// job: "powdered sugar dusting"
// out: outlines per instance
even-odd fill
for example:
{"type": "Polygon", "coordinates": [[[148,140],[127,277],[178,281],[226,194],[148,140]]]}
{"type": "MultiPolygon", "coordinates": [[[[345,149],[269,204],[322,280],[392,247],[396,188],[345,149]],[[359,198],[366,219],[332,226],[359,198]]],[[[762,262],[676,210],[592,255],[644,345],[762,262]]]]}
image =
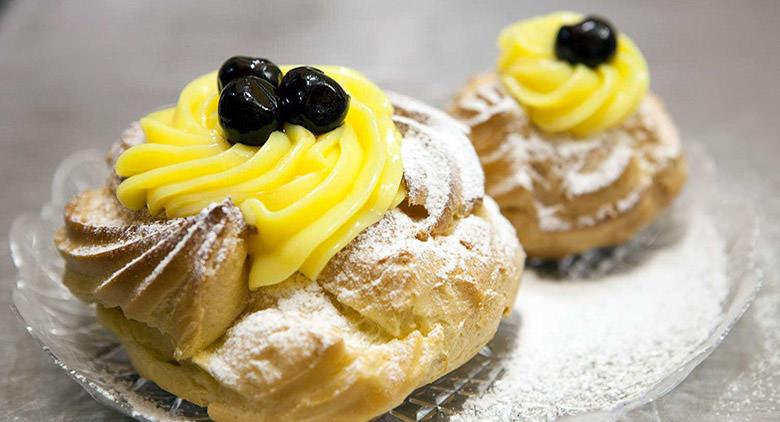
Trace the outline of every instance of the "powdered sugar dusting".
{"type": "Polygon", "coordinates": [[[337,327],[346,325],[344,319],[333,307],[316,284],[308,283],[308,288],[303,283],[292,289],[284,289],[285,296],[279,299],[279,307],[251,312],[229,329],[225,336],[225,342],[206,358],[198,358],[206,370],[223,384],[249,397],[255,397],[271,390],[270,386],[291,375],[296,367],[307,368],[314,359],[342,340],[334,334],[337,327]]]}
{"type": "Polygon", "coordinates": [[[192,261],[191,270],[200,276],[205,276],[213,273],[215,269],[208,266],[209,260],[215,255],[219,257],[214,262],[218,265],[224,261],[218,256],[225,253],[225,247],[232,249],[236,239],[225,239],[225,245],[217,245],[218,236],[224,231],[227,221],[243,227],[243,218],[236,207],[227,200],[220,203],[214,203],[202,210],[198,215],[185,218],[123,226],[116,225],[117,221],[105,222],[102,217],[95,215],[98,220],[93,220],[94,213],[89,213],[89,219],[78,221],[79,229],[92,233],[98,232],[107,237],[107,243],[93,245],[88,243],[72,244],[65,242],[60,245],[62,250],[73,256],[84,257],[95,256],[109,251],[118,252],[124,249],[139,248],[139,254],[108,276],[94,291],[98,292],[104,286],[111,284],[127,270],[150,260],[159,259],[152,270],[140,281],[135,289],[135,294],[140,294],[156,281],[174,259],[184,253],[184,248],[195,247],[195,252],[191,255],[192,261]],[[197,236],[196,243],[190,240],[197,236]],[[161,251],[166,252],[159,257],[161,251]]]}
{"type": "MultiPolygon", "coordinates": [[[[451,208],[454,194],[453,188],[455,172],[452,162],[447,152],[435,147],[428,138],[421,137],[415,138],[405,138],[402,147],[402,153],[404,164],[404,176],[408,190],[408,201],[414,205],[423,205],[428,213],[428,225],[433,225],[442,218],[446,208],[451,208]],[[439,165],[430,165],[430,163],[439,163],[439,165]]],[[[397,118],[398,123],[415,124],[413,119],[397,118]]],[[[411,127],[405,131],[408,135],[411,131],[411,127]]]]}
{"type": "Polygon", "coordinates": [[[334,266],[327,268],[320,283],[342,303],[353,308],[394,336],[402,336],[411,329],[418,328],[408,315],[420,312],[431,314],[446,314],[447,309],[420,308],[415,305],[419,289],[432,287],[418,284],[428,281],[427,272],[435,268],[435,280],[441,284],[465,283],[476,285],[490,282],[480,278],[486,275],[466,269],[509,267],[518,270],[523,257],[514,229],[499,213],[498,207],[491,198],[485,197],[484,215],[470,215],[462,218],[448,235],[421,240],[415,235],[420,231],[422,222],[416,221],[399,210],[392,210],[379,222],[362,233],[340,254],[334,257],[334,266]],[[382,273],[372,273],[373,268],[380,268],[382,273]],[[368,274],[377,276],[373,280],[368,274]]]}
{"type": "Polygon", "coordinates": [[[552,232],[569,230],[572,227],[570,223],[558,217],[558,212],[562,209],[561,205],[546,206],[540,203],[535,201],[534,206],[537,212],[537,217],[539,221],[539,227],[544,231],[552,232]]]}
{"type": "Polygon", "coordinates": [[[549,421],[564,415],[611,408],[642,395],[652,386],[679,368],[690,356],[690,351],[703,344],[716,328],[728,290],[724,242],[707,216],[697,211],[688,217],[686,232],[674,242],[656,250],[640,265],[598,279],[563,282],[550,280],[528,271],[516,308],[522,321],[517,342],[506,363],[507,372],[485,396],[467,401],[464,412],[454,420],[504,420],[549,421]]]}
{"type": "MultiPolygon", "coordinates": [[[[755,358],[748,360],[748,366],[740,370],[738,376],[730,379],[724,378],[723,389],[715,403],[714,410],[724,420],[758,421],[770,420],[780,412],[780,278],[776,272],[778,257],[774,240],[780,238],[780,229],[771,218],[761,225],[761,239],[757,249],[762,267],[769,270],[764,276],[764,283],[749,312],[745,317],[747,326],[753,325],[755,331],[743,330],[737,340],[731,339],[732,353],[744,351],[741,341],[749,340],[751,343],[748,349],[755,358]]],[[[780,210],[780,199],[771,197],[767,190],[762,190],[756,192],[758,198],[765,202],[764,206],[772,210],[780,210]]],[[[745,201],[745,192],[740,190],[739,201],[745,201]]],[[[738,230],[746,230],[743,224],[738,230]]]]}
{"type": "Polygon", "coordinates": [[[246,228],[239,210],[229,201],[211,204],[195,216],[166,220],[125,220],[121,213],[110,212],[116,219],[106,223],[104,216],[92,218],[96,211],[103,211],[105,206],[93,207],[94,203],[111,204],[107,207],[122,207],[108,189],[83,192],[69,204],[64,227],[56,236],[55,245],[66,260],[67,272],[63,282],[83,300],[121,308],[126,317],[142,322],[170,336],[174,344],[176,357],[187,357],[198,343],[201,348],[225,331],[230,320],[206,317],[217,307],[231,318],[240,312],[244,304],[240,296],[245,283],[235,266],[243,264],[246,251],[243,241],[246,228]],[[229,300],[199,301],[206,290],[216,295],[224,294],[229,300]],[[193,335],[190,327],[201,323],[201,318],[209,318],[211,325],[193,335]],[[67,274],[80,274],[70,279],[67,274]]]}
{"type": "Polygon", "coordinates": [[[568,135],[542,133],[530,123],[524,110],[501,86],[497,80],[486,78],[458,99],[454,111],[462,121],[472,127],[474,140],[482,162],[488,172],[487,192],[504,206],[503,196],[507,196],[510,203],[520,189],[531,192],[541,229],[551,231],[569,230],[593,225],[609,214],[629,212],[631,208],[626,205],[636,205],[642,195],[653,182],[653,177],[681,155],[681,150],[677,132],[657,99],[651,95],[640,105],[638,112],[621,125],[584,138],[574,138],[568,135]],[[631,193],[618,202],[604,203],[596,215],[581,215],[566,219],[560,216],[577,214],[567,208],[567,203],[581,196],[598,193],[618,182],[634,162],[640,171],[638,177],[632,182],[631,193]]]}
{"type": "Polygon", "coordinates": [[[515,100],[509,96],[503,94],[498,85],[480,85],[472,95],[464,96],[459,103],[460,107],[474,114],[462,122],[469,126],[475,126],[489,120],[495,115],[512,111],[518,107],[515,100]]]}
{"type": "Polygon", "coordinates": [[[588,227],[593,226],[607,219],[616,217],[629,211],[634,208],[641,198],[640,192],[632,191],[627,195],[613,202],[602,205],[592,214],[581,215],[577,217],[574,224],[567,220],[558,217],[559,212],[564,208],[561,204],[546,206],[537,201],[533,204],[536,210],[540,228],[544,231],[551,232],[557,232],[569,230],[575,227],[588,227]]]}
{"type": "MultiPolygon", "coordinates": [[[[584,154],[576,154],[577,163],[567,172],[563,176],[563,186],[566,191],[567,195],[571,198],[595,192],[606,187],[610,183],[615,181],[622,174],[633,154],[630,148],[623,144],[618,144],[613,151],[602,163],[595,171],[583,171],[586,164],[584,161],[584,154]]],[[[579,146],[576,144],[571,144],[568,146],[579,146]]],[[[565,152],[564,147],[560,151],[565,152]]],[[[566,157],[565,153],[561,156],[566,157]]]]}
{"type": "Polygon", "coordinates": [[[468,128],[440,111],[404,96],[397,94],[390,94],[395,110],[394,120],[403,134],[402,153],[404,164],[404,177],[409,191],[408,200],[411,205],[423,205],[429,213],[428,218],[433,222],[440,220],[447,208],[455,208],[450,211],[456,215],[465,215],[484,197],[484,175],[473,147],[468,138],[468,128]]]}
{"type": "MultiPolygon", "coordinates": [[[[593,226],[604,220],[623,214],[634,208],[641,198],[640,192],[632,191],[626,196],[613,203],[609,203],[602,205],[593,215],[583,215],[578,217],[577,221],[577,225],[581,227],[586,227],[593,226]]],[[[565,227],[563,230],[571,228],[571,224],[565,223],[561,226],[565,227]]],[[[557,230],[549,230],[553,231],[557,230]]]]}

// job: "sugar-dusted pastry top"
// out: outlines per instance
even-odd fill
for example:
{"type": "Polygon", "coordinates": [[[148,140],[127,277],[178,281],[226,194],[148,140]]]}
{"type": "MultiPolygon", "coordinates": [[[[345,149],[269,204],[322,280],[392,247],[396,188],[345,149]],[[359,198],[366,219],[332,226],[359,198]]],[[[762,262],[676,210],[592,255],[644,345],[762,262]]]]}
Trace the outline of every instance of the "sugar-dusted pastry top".
{"type": "Polygon", "coordinates": [[[562,26],[572,26],[571,31],[612,31],[611,27],[593,29],[597,23],[585,21],[583,29],[576,24],[584,19],[580,14],[568,12],[558,12],[517,22],[504,29],[499,38],[500,55],[497,65],[497,73],[506,90],[523,106],[534,125],[546,132],[553,133],[567,133],[583,137],[597,133],[620,124],[637,110],[648,89],[649,81],[649,72],[644,58],[632,40],[622,33],[616,35],[616,49],[611,57],[599,64],[572,63],[561,57],[560,47],[562,26]]]}
{"type": "Polygon", "coordinates": [[[116,161],[115,172],[124,179],[115,190],[123,205],[136,211],[146,207],[150,214],[172,218],[196,215],[210,204],[229,199],[239,207],[248,225],[257,229],[248,240],[252,261],[249,277],[249,288],[281,282],[298,270],[314,280],[328,260],[363,230],[380,219],[387,210],[396,206],[405,196],[402,186],[401,137],[392,120],[393,108],[385,94],[358,72],[340,67],[321,67],[324,72],[339,83],[351,97],[344,124],[318,136],[302,126],[285,124],[283,130],[274,131],[261,147],[228,142],[221,129],[217,109],[220,98],[216,72],[198,78],[185,87],[176,106],[152,113],[140,120],[145,142],[126,150],[116,161]]]}
{"type": "Polygon", "coordinates": [[[472,80],[456,99],[451,108],[452,114],[472,128],[472,139],[486,173],[486,192],[495,198],[506,212],[524,212],[532,216],[542,231],[560,232],[593,226],[629,211],[636,205],[657,174],[675,164],[682,152],[678,134],[660,101],[654,96],[647,96],[634,114],[620,125],[585,137],[575,137],[565,134],[553,135],[542,132],[532,123],[525,109],[516,102],[494,75],[483,75],[472,80]]]}

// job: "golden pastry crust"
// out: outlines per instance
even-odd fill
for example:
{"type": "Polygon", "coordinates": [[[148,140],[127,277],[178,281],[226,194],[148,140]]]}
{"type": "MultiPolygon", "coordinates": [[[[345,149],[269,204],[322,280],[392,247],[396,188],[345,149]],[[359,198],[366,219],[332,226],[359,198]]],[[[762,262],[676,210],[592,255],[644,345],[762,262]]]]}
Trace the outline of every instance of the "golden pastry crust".
{"type": "Polygon", "coordinates": [[[493,73],[473,78],[455,99],[449,109],[451,114],[471,128],[471,138],[484,169],[486,177],[486,190],[500,206],[503,213],[516,228],[521,242],[529,256],[556,259],[600,247],[616,245],[629,239],[639,230],[649,224],[679,193],[687,177],[687,170],[677,132],[661,101],[652,94],[648,95],[634,115],[618,127],[581,139],[543,133],[531,124],[524,110],[501,86],[493,73]]]}
{"type": "Polygon", "coordinates": [[[221,336],[244,307],[248,291],[245,274],[244,260],[247,253],[246,234],[248,230],[238,209],[228,202],[212,205],[197,216],[157,222],[147,215],[122,208],[110,188],[85,191],[66,206],[64,227],[55,234],[55,242],[65,260],[66,268],[62,281],[74,295],[87,302],[96,302],[108,307],[120,307],[126,316],[155,328],[165,335],[176,359],[188,358],[221,336]]]}
{"type": "MultiPolygon", "coordinates": [[[[112,267],[72,246],[75,239],[67,223],[56,241],[66,260],[66,272],[76,274],[81,283],[66,283],[80,297],[98,303],[98,320],[118,336],[139,373],[172,393],[208,408],[211,418],[221,421],[294,420],[367,420],[401,403],[411,391],[447,373],[471,358],[495,333],[501,318],[513,305],[525,257],[511,225],[501,215],[494,201],[484,195],[481,169],[462,126],[444,114],[408,98],[393,95],[397,123],[403,135],[404,182],[409,194],[401,206],[388,212],[377,224],[370,226],[330,261],[315,283],[298,274],[281,283],[238,295],[240,302],[205,303],[202,309],[223,315],[238,312],[218,339],[200,349],[178,339],[176,328],[159,322],[154,311],[129,315],[124,302],[109,302],[99,279],[121,273],[124,266],[112,267]],[[81,276],[93,270],[94,278],[81,276]],[[83,252],[76,260],[74,251],[83,252]],[[190,346],[184,354],[182,344],[190,346]]],[[[134,257],[149,270],[143,283],[136,283],[133,291],[142,292],[144,287],[171,283],[171,272],[163,271],[168,261],[187,258],[211,275],[225,270],[224,259],[193,259],[189,248],[173,249],[168,258],[145,258],[139,243],[150,225],[221,226],[233,228],[211,237],[235,251],[245,242],[248,230],[233,220],[236,209],[229,201],[214,205],[196,217],[160,222],[141,214],[126,214],[109,188],[82,194],[66,209],[66,221],[77,219],[90,232],[110,227],[112,249],[134,257]],[[227,217],[212,218],[214,212],[227,217]]],[[[124,134],[123,147],[138,142],[139,131],[132,129],[124,134]]],[[[176,324],[201,326],[197,316],[176,324]]],[[[246,285],[246,274],[239,271],[238,280],[246,285]]]]}

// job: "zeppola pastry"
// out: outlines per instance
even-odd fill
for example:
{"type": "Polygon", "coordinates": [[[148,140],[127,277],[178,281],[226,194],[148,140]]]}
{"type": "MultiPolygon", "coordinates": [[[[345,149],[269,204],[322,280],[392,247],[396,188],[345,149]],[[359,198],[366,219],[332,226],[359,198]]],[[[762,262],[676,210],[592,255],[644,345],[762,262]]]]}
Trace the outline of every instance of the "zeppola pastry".
{"type": "Polygon", "coordinates": [[[496,199],[503,213],[515,227],[528,256],[555,259],[601,247],[619,244],[648,224],[679,193],[686,178],[686,168],[676,128],[659,98],[648,92],[649,74],[644,57],[633,42],[603,19],[566,12],[561,12],[517,22],[504,29],[499,38],[500,55],[496,71],[473,78],[456,97],[449,112],[471,128],[471,138],[485,171],[487,193],[496,199]]]}
{"type": "Polygon", "coordinates": [[[120,339],[138,372],[171,393],[204,407],[216,421],[303,420],[368,420],[400,404],[410,392],[463,364],[492,338],[502,317],[512,308],[525,257],[514,230],[485,191],[483,173],[463,125],[439,111],[410,98],[382,91],[356,71],[340,67],[278,67],[264,58],[233,57],[217,71],[196,79],[184,88],[175,107],[155,111],[128,127],[108,156],[114,175],[104,187],[80,193],[65,208],[65,224],[54,240],[65,261],[64,283],[79,299],[97,304],[98,320],[120,339]]]}

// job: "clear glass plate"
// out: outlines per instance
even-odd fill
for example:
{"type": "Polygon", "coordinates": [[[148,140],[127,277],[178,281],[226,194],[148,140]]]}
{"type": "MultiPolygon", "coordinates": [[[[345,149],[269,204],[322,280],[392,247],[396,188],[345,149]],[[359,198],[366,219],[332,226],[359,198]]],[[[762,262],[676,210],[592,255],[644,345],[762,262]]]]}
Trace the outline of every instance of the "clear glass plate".
{"type": "MultiPolygon", "coordinates": [[[[757,229],[749,210],[743,209],[737,189],[718,180],[702,148],[694,148],[693,178],[680,202],[629,244],[617,248],[601,250],[559,262],[530,262],[518,305],[511,317],[502,322],[494,339],[471,361],[435,382],[412,393],[400,406],[377,419],[384,421],[403,421],[488,418],[502,418],[548,420],[563,417],[575,419],[613,419],[670,391],[714,350],[749,305],[762,283],[754,255],[757,229]],[[533,388],[536,396],[554,403],[554,392],[541,379],[537,385],[514,385],[524,374],[508,375],[529,360],[556,372],[567,353],[538,355],[538,344],[562,340],[545,333],[530,334],[532,322],[554,317],[542,301],[549,300],[551,305],[572,295],[568,286],[574,286],[589,301],[597,298],[587,293],[591,282],[596,290],[599,280],[635,274],[640,278],[666,250],[689,236],[691,218],[702,219],[693,209],[706,213],[706,223],[723,243],[723,295],[717,299],[717,313],[708,318],[699,336],[678,344],[669,358],[673,365],[651,368],[642,360],[630,362],[608,362],[611,371],[600,372],[604,366],[594,365],[587,376],[598,381],[592,390],[585,390],[577,405],[541,409],[523,401],[521,392],[533,388]],[[627,365],[626,370],[638,369],[648,376],[640,381],[616,375],[615,365],[627,365]],[[601,384],[611,386],[608,397],[597,395],[601,384]],[[524,304],[523,295],[536,300],[524,304]]],[[[9,235],[13,258],[18,271],[17,284],[12,297],[14,310],[29,332],[60,367],[98,401],[136,419],[144,421],[175,420],[208,420],[205,409],[179,399],[137,375],[115,338],[96,322],[93,308],[74,299],[60,282],[63,264],[53,245],[52,236],[61,224],[63,205],[78,192],[104,183],[108,175],[103,155],[95,151],[83,151],[65,160],[55,174],[51,199],[39,213],[22,214],[14,222],[9,235]]],[[[667,318],[682,317],[674,309],[664,309],[667,318]]],[[[699,292],[690,289],[676,294],[690,295],[695,302],[699,292]]],[[[625,298],[648,293],[627,291],[625,298]]],[[[676,268],[669,268],[667,275],[674,276],[676,268]]],[[[663,350],[663,337],[656,340],[663,350]]],[[[598,356],[600,348],[595,344],[594,353],[598,356]]]]}

